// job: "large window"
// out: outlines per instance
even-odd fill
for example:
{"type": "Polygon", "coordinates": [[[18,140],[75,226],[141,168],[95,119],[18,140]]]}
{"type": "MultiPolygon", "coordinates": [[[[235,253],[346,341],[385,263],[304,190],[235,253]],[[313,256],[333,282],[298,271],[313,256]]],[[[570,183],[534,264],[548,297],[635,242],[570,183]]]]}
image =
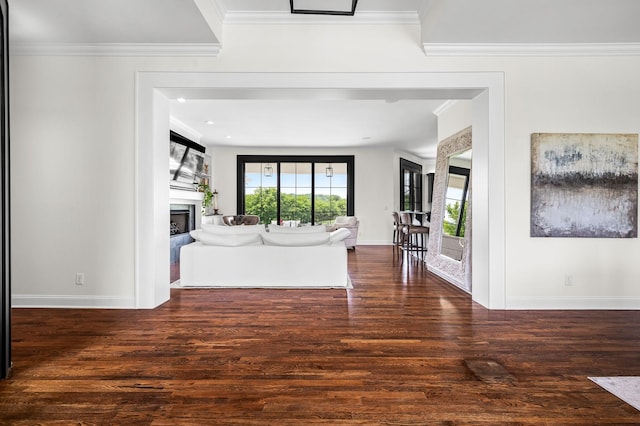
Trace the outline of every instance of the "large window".
{"type": "Polygon", "coordinates": [[[238,184],[238,214],[254,214],[260,216],[260,223],[276,223],[293,226],[308,224],[332,223],[337,215],[354,215],[353,178],[354,156],[237,156],[238,184]]]}
{"type": "Polygon", "coordinates": [[[401,198],[400,201],[400,211],[422,211],[423,206],[422,199],[422,166],[400,157],[400,191],[401,198]]]}

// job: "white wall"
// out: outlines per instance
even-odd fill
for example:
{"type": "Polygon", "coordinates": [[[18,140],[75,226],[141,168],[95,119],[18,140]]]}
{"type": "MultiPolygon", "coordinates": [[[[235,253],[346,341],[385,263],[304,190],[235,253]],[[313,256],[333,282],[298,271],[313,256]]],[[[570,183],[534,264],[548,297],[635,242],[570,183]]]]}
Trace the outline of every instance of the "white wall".
{"type": "Polygon", "coordinates": [[[131,74],[111,73],[94,61],[50,58],[14,58],[12,62],[11,92],[12,266],[12,283],[14,298],[18,304],[32,305],[95,306],[131,306],[134,298],[133,275],[134,258],[133,185],[134,162],[132,101],[133,79],[131,74]],[[82,286],[75,285],[75,272],[86,273],[86,283],[82,286]]]}
{"type": "Polygon", "coordinates": [[[609,58],[587,58],[543,59],[524,61],[517,71],[508,69],[506,171],[507,229],[507,300],[511,307],[577,307],[640,308],[640,282],[637,278],[640,271],[640,243],[639,239],[591,239],[529,238],[530,198],[530,134],[538,132],[620,133],[640,133],[640,80],[636,77],[640,64],[640,58],[609,58]],[[573,275],[573,287],[564,287],[565,275],[573,275]]]}
{"type": "MultiPolygon", "coordinates": [[[[358,25],[353,31],[346,26],[234,26],[226,28],[224,49],[218,58],[181,58],[11,57],[12,202],[12,255],[14,304],[60,306],[133,306],[134,293],[135,143],[135,71],[215,71],[250,72],[293,71],[334,72],[501,71],[505,73],[506,137],[506,308],[553,307],[640,308],[639,262],[640,244],[637,239],[533,239],[529,237],[530,134],[534,132],[589,132],[640,133],[640,81],[637,77],[640,57],[435,58],[423,56],[417,27],[358,25]],[[86,285],[75,286],[75,272],[86,272],[86,285]],[[573,275],[573,287],[564,287],[564,276],[573,275]]],[[[361,224],[361,240],[373,243],[386,239],[380,232],[397,200],[396,184],[375,170],[379,166],[389,167],[381,150],[356,151],[356,213],[369,218],[361,224]]],[[[223,182],[217,174],[236,163],[219,165],[220,159],[234,155],[229,149],[214,150],[214,185],[219,190],[221,210],[235,209],[235,202],[229,203],[229,179],[235,186],[235,173],[223,182]]],[[[398,154],[389,154],[393,164],[398,154]]]]}
{"type": "Polygon", "coordinates": [[[437,140],[442,141],[452,135],[472,125],[473,116],[472,105],[472,101],[462,100],[456,100],[446,104],[449,105],[438,114],[438,133],[437,140]]]}

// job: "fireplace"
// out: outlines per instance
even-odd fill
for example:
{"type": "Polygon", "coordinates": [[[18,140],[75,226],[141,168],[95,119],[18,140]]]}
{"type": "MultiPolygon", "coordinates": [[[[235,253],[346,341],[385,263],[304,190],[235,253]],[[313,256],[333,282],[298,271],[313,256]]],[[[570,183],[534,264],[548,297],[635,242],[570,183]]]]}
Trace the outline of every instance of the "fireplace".
{"type": "Polygon", "coordinates": [[[188,233],[195,228],[195,205],[183,204],[170,204],[170,235],[173,236],[188,233]]]}
{"type": "Polygon", "coordinates": [[[170,255],[171,283],[179,278],[180,247],[191,243],[194,241],[189,232],[195,229],[196,223],[196,204],[170,204],[170,255]]]}

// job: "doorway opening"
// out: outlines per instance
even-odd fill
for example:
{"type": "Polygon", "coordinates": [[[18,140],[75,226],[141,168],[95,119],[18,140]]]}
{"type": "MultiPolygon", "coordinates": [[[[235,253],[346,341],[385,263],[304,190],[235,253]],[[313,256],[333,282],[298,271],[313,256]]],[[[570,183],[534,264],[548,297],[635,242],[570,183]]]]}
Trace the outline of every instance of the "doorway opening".
{"type": "Polygon", "coordinates": [[[474,173],[472,179],[476,199],[473,220],[484,226],[474,226],[473,267],[473,300],[490,309],[505,309],[505,278],[503,273],[505,264],[504,161],[504,75],[498,72],[460,73],[243,73],[169,73],[139,72],[137,76],[136,133],[137,162],[136,169],[137,184],[136,203],[136,306],[143,308],[152,308],[168,300],[169,296],[169,236],[166,230],[169,213],[166,208],[169,198],[169,190],[166,184],[166,160],[169,148],[158,142],[169,132],[169,100],[180,95],[202,96],[204,92],[215,98],[216,93],[234,93],[238,96],[260,97],[281,96],[285,92],[295,91],[298,96],[327,96],[340,91],[354,97],[388,96],[392,92],[397,98],[470,99],[473,105],[474,151],[474,173]],[[492,229],[491,234],[484,232],[474,232],[480,229],[492,229]],[[155,189],[148,191],[150,181],[155,189]],[[489,171],[489,157],[492,165],[489,171]]]}

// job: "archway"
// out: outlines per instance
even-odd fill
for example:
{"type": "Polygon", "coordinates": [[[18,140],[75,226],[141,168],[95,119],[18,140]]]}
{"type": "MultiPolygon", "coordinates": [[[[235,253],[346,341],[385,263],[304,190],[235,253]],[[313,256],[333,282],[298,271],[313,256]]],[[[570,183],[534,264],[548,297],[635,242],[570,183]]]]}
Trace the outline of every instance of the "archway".
{"type": "Polygon", "coordinates": [[[136,180],[135,291],[136,307],[153,308],[169,299],[168,241],[169,237],[165,227],[168,222],[169,189],[166,180],[166,167],[168,155],[168,144],[164,143],[169,132],[169,97],[176,88],[214,98],[217,91],[239,91],[245,96],[262,96],[284,90],[314,93],[348,93],[353,96],[372,91],[397,92],[400,99],[405,96],[439,99],[471,99],[473,103],[474,194],[473,259],[473,300],[491,309],[503,309],[505,305],[505,274],[504,113],[504,75],[498,72],[476,73],[167,73],[141,72],[137,74],[136,111],[136,180]]]}

